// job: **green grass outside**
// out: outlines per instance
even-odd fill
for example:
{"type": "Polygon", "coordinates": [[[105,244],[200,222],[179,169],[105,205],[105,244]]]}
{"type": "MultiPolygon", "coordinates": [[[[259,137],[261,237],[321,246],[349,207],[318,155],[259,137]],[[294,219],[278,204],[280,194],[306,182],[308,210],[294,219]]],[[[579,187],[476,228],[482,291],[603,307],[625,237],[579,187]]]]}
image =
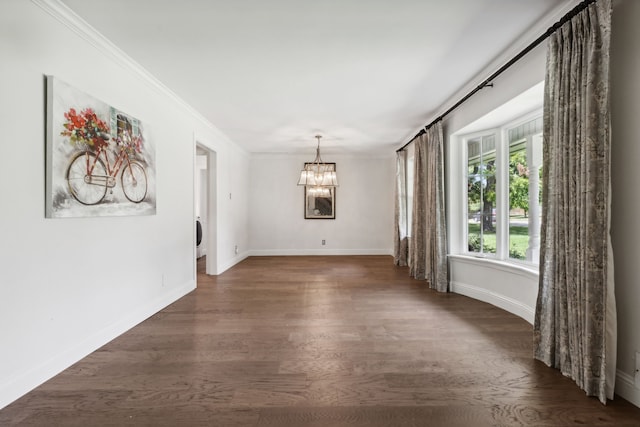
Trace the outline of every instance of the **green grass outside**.
{"type": "MultiPolygon", "coordinates": [[[[509,229],[510,251],[510,258],[525,259],[526,250],[528,246],[528,227],[524,226],[518,226],[512,225],[509,229]]],[[[484,232],[484,244],[485,252],[495,253],[496,245],[496,236],[495,232],[484,232]]],[[[468,223],[468,235],[471,236],[480,234],[480,223],[468,223]]]]}

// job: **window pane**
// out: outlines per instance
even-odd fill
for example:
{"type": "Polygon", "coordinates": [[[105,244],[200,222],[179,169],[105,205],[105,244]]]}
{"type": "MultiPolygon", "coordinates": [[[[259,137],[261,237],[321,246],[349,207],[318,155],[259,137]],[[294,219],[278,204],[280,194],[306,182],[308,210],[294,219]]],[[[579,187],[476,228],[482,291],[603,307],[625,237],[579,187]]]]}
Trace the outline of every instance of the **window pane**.
{"type": "Polygon", "coordinates": [[[496,216],[495,212],[496,191],[495,135],[489,135],[467,141],[467,223],[468,251],[476,253],[496,253],[496,216]]]}
{"type": "Polygon", "coordinates": [[[481,157],[481,139],[467,140],[467,152],[468,156],[467,175],[468,186],[467,189],[467,218],[468,228],[467,232],[468,238],[468,252],[482,253],[482,237],[480,224],[481,222],[481,206],[480,202],[483,190],[480,177],[481,157]]]}
{"type": "Polygon", "coordinates": [[[542,119],[540,118],[513,129],[509,130],[509,239],[509,258],[524,260],[535,263],[539,262],[539,249],[541,188],[542,138],[540,131],[542,127],[542,119]]]}
{"type": "Polygon", "coordinates": [[[529,203],[529,172],[527,161],[525,146],[524,144],[514,144],[510,146],[509,157],[509,168],[510,172],[509,179],[509,257],[522,260],[526,260],[526,251],[529,245],[528,217],[529,203]]]}

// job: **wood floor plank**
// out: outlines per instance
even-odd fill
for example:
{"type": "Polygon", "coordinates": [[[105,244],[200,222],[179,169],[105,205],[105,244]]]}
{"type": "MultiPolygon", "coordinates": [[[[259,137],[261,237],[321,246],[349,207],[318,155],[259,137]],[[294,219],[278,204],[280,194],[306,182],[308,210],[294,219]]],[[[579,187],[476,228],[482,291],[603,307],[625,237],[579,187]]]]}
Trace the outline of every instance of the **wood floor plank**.
{"type": "Polygon", "coordinates": [[[640,409],[618,397],[605,406],[586,396],[570,379],[532,359],[532,327],[527,322],[496,307],[459,295],[435,293],[422,282],[410,279],[406,268],[396,267],[387,256],[339,256],[331,257],[251,257],[217,277],[204,275],[204,258],[198,261],[198,289],[192,292],[0,411],[0,426],[444,426],[448,427],[519,426],[640,426],[640,409]]]}

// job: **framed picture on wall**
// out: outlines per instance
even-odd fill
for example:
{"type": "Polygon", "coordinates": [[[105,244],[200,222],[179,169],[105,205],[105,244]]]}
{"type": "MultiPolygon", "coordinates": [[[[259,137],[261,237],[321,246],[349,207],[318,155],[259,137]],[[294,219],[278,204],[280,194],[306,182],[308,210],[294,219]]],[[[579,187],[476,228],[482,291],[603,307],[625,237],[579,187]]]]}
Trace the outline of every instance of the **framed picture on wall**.
{"type": "Polygon", "coordinates": [[[46,191],[45,216],[52,218],[139,215],[152,215],[156,214],[155,153],[153,141],[149,136],[142,121],[95,98],[52,76],[47,76],[46,191]]]}
{"type": "MultiPolygon", "coordinates": [[[[323,187],[305,186],[304,197],[304,209],[305,219],[335,219],[336,205],[336,187],[323,187]]],[[[324,165],[328,170],[335,171],[335,163],[325,163],[324,165]]],[[[313,164],[310,163],[306,163],[305,166],[313,164]]]]}

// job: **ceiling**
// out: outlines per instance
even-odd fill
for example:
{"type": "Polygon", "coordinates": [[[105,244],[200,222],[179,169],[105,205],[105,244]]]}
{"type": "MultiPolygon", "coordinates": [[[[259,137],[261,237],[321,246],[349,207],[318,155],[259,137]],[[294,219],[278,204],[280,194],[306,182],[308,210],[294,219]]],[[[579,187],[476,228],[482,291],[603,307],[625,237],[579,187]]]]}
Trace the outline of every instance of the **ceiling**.
{"type": "Polygon", "coordinates": [[[135,0],[61,0],[69,7],[239,145],[251,152],[313,152],[316,142],[314,135],[322,134],[322,152],[349,153],[393,151],[406,142],[442,108],[444,103],[494,60],[516,39],[545,17],[572,1],[568,0],[280,0],[135,0]]]}

